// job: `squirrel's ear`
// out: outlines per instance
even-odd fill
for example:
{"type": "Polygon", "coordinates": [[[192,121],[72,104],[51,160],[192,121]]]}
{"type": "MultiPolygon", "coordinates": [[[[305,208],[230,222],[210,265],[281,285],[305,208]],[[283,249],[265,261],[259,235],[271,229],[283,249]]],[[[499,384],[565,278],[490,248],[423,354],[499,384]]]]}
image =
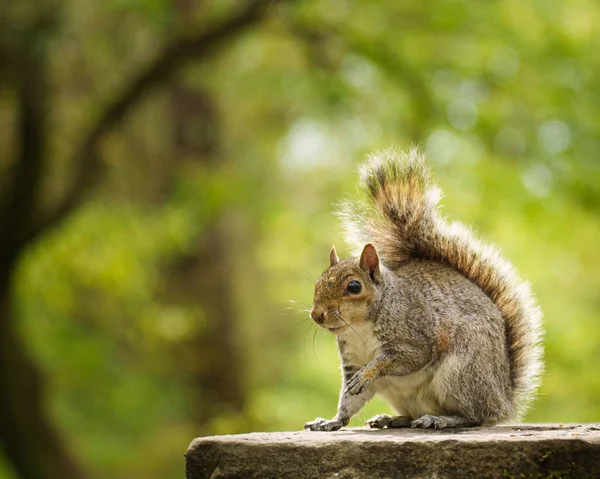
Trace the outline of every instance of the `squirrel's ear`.
{"type": "Polygon", "coordinates": [[[374,282],[378,283],[380,278],[379,258],[375,248],[372,244],[368,244],[364,246],[361,256],[359,264],[360,268],[369,273],[369,275],[374,282]]]}
{"type": "Polygon", "coordinates": [[[337,265],[339,263],[339,259],[336,252],[335,246],[332,246],[329,257],[330,261],[330,267],[337,265]]]}

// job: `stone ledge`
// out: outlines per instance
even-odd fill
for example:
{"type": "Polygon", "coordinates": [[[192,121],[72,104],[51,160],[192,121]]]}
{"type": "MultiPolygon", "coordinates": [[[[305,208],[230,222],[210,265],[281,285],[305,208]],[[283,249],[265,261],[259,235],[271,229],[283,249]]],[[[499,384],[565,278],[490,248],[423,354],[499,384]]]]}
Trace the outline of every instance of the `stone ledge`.
{"type": "Polygon", "coordinates": [[[539,479],[546,478],[600,478],[600,424],[568,425],[508,425],[489,427],[437,430],[398,429],[370,430],[366,428],[353,428],[332,432],[277,432],[205,437],[193,439],[186,454],[186,479],[249,478],[326,478],[339,479],[372,478],[469,478],[487,477],[539,479]]]}

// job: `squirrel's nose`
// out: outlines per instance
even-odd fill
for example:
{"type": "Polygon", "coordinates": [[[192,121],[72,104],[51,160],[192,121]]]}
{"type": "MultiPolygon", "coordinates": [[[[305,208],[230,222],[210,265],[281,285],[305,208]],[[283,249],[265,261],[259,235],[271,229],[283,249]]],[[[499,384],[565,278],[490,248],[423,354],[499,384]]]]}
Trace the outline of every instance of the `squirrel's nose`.
{"type": "Polygon", "coordinates": [[[310,312],[310,316],[316,323],[321,324],[324,322],[325,317],[326,313],[326,309],[322,307],[318,306],[314,306],[311,310],[310,312]]]}

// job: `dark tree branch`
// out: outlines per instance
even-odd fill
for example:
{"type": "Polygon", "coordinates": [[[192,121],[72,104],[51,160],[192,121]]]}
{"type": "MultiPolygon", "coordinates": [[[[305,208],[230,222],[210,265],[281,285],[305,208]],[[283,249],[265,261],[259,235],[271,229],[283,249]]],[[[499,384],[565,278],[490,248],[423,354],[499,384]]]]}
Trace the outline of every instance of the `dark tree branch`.
{"type": "Polygon", "coordinates": [[[166,46],[158,57],[149,67],[130,82],[116,101],[110,104],[91,129],[73,156],[72,162],[76,171],[71,186],[54,209],[39,219],[29,233],[30,238],[63,219],[78,206],[90,188],[97,183],[102,168],[102,164],[98,151],[100,141],[106,133],[117,125],[131,108],[148,92],[167,80],[183,66],[193,60],[200,60],[206,58],[216,49],[223,46],[225,42],[257,23],[264,17],[266,11],[275,3],[271,0],[252,0],[241,10],[219,25],[198,35],[177,40],[166,46]]]}

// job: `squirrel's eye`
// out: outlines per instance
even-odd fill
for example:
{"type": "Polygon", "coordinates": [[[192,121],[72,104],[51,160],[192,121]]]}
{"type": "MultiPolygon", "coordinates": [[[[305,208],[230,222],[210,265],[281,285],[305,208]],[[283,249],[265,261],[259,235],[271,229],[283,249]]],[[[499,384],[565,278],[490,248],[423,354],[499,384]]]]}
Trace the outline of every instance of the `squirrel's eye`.
{"type": "Polygon", "coordinates": [[[348,293],[353,294],[358,294],[361,292],[362,288],[361,284],[357,281],[355,280],[351,280],[348,284],[346,289],[348,293]]]}

